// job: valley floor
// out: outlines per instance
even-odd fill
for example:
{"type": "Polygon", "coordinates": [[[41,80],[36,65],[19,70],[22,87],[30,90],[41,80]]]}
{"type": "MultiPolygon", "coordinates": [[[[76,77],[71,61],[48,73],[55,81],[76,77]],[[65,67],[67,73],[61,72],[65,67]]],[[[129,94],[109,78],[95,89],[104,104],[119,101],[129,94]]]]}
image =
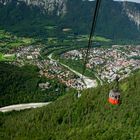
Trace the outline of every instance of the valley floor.
{"type": "Polygon", "coordinates": [[[52,58],[52,54],[53,56],[52,52],[48,57],[49,59],[61,64],[63,66],[69,70],[74,73],[78,76],[84,81],[85,85],[84,89],[85,88],[93,88],[98,86],[96,85],[98,85],[96,80],[93,80],[86,76],[85,76],[78,72],[74,70],[68,66],[52,58]]]}

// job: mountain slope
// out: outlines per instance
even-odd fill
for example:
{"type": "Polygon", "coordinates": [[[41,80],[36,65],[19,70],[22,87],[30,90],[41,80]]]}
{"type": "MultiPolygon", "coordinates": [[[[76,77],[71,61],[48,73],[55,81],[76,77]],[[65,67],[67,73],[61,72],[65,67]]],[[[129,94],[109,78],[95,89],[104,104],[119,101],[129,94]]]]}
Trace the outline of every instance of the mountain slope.
{"type": "Polygon", "coordinates": [[[21,112],[16,112],[5,114],[0,114],[0,136],[2,140],[5,139],[39,139],[44,140],[42,139],[51,140],[49,139],[62,140],[68,139],[71,140],[79,140],[77,139],[86,140],[90,140],[94,139],[99,140],[99,139],[106,140],[111,139],[116,140],[120,139],[121,140],[126,140],[131,139],[136,140],[140,139],[140,126],[139,128],[140,122],[139,114],[140,112],[140,103],[139,105],[140,99],[140,71],[126,79],[120,84],[121,92],[122,103],[118,106],[113,106],[109,104],[107,100],[108,98],[108,94],[109,90],[112,86],[107,85],[94,89],[88,90],[83,92],[82,97],[78,99],[75,97],[75,93],[71,93],[61,98],[57,101],[53,103],[46,107],[38,109],[21,112]]]}
{"type": "MultiPolygon", "coordinates": [[[[0,3],[0,25],[10,31],[14,28],[19,27],[26,27],[30,31],[29,25],[36,26],[34,30],[41,30],[40,25],[44,26],[49,23],[54,24],[60,28],[68,27],[73,29],[73,33],[85,34],[89,33],[93,12],[95,5],[95,1],[71,0],[50,0],[52,1],[44,0],[39,1],[35,0],[32,1],[28,0],[1,0],[0,3]]],[[[139,27],[140,23],[140,4],[128,2],[128,3],[119,2],[115,2],[112,0],[103,0],[102,2],[96,34],[107,37],[115,39],[135,39],[140,40],[140,31],[139,27]]],[[[24,30],[18,29],[21,35],[24,30]]]]}
{"type": "Polygon", "coordinates": [[[35,66],[29,65],[21,67],[16,67],[18,66],[11,65],[1,62],[0,63],[0,107],[9,105],[21,103],[40,102],[46,102],[55,100],[60,96],[62,96],[65,92],[65,86],[61,84],[56,80],[51,80],[47,79],[44,77],[39,77],[39,69],[35,66]],[[47,83],[45,82],[49,82],[50,86],[49,89],[41,90],[43,89],[39,88],[39,83],[47,83]],[[58,89],[59,93],[57,91],[56,93],[56,88],[58,89]]]}
{"type": "Polygon", "coordinates": [[[42,10],[42,11],[46,12],[50,14],[55,14],[53,13],[55,9],[57,12],[58,13],[54,13],[58,15],[58,16],[60,15],[64,15],[66,12],[66,4],[67,0],[38,0],[40,1],[36,0],[0,0],[0,3],[4,5],[8,5],[10,3],[15,2],[15,6],[16,5],[20,4],[24,2],[26,5],[31,6],[36,6],[41,8],[42,10]]]}

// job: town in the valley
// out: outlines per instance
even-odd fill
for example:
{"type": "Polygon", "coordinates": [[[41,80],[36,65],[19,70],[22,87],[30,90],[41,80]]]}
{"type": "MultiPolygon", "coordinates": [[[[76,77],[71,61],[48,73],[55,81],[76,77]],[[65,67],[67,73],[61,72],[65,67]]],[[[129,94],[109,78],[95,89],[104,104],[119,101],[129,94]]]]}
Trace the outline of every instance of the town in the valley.
{"type": "MultiPolygon", "coordinates": [[[[120,45],[113,45],[112,47],[104,48],[106,47],[101,47],[91,48],[90,52],[86,66],[87,68],[95,71],[97,76],[99,81],[111,83],[114,79],[115,81],[116,76],[120,76],[120,80],[130,75],[131,72],[136,70],[140,68],[140,45],[135,46],[129,45],[122,46],[120,45]]],[[[40,76],[44,76],[51,79],[57,78],[60,82],[65,84],[68,87],[76,88],[77,89],[81,89],[86,88],[85,84],[80,76],[75,73],[60,63],[59,64],[59,60],[56,60],[49,57],[43,57],[41,54],[41,47],[39,46],[30,46],[26,47],[21,47],[14,51],[15,58],[14,61],[10,62],[11,63],[20,66],[22,66],[26,64],[30,64],[35,65],[40,69],[39,74],[40,72],[40,76]]],[[[82,49],[73,50],[62,53],[59,57],[62,59],[66,60],[71,60],[75,61],[84,60],[86,49],[80,48],[82,49]]],[[[49,83],[42,83],[38,86],[47,88],[49,87],[49,83]]],[[[94,79],[95,82],[98,79],[94,79]]],[[[5,54],[8,55],[10,54],[5,54]]]]}
{"type": "MultiPolygon", "coordinates": [[[[128,45],[124,46],[118,45],[114,45],[110,48],[91,48],[88,60],[86,67],[90,69],[94,69],[102,81],[113,82],[111,81],[115,80],[116,76],[120,77],[120,80],[126,77],[133,71],[139,68],[140,68],[140,45],[134,46],[128,45]]],[[[87,50],[81,49],[79,50],[73,50],[65,53],[61,55],[62,58],[67,59],[71,59],[76,61],[84,59],[86,51],[87,50]]]]}

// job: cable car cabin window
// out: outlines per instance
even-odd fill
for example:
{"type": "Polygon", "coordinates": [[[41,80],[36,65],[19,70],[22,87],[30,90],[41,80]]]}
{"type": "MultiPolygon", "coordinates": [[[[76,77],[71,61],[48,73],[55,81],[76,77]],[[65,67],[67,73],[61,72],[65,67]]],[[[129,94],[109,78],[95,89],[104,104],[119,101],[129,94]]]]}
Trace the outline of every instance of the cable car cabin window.
{"type": "Polygon", "coordinates": [[[114,97],[117,99],[117,96],[114,97]]]}

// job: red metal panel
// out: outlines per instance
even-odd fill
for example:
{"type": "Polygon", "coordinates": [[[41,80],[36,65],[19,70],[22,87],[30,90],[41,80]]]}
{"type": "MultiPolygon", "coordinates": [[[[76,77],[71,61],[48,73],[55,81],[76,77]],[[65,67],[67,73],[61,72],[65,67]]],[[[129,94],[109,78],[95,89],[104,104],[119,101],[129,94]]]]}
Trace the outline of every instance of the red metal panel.
{"type": "Polygon", "coordinates": [[[109,100],[109,104],[110,103],[114,105],[115,105],[119,104],[119,100],[115,99],[109,98],[108,102],[109,100]]]}

